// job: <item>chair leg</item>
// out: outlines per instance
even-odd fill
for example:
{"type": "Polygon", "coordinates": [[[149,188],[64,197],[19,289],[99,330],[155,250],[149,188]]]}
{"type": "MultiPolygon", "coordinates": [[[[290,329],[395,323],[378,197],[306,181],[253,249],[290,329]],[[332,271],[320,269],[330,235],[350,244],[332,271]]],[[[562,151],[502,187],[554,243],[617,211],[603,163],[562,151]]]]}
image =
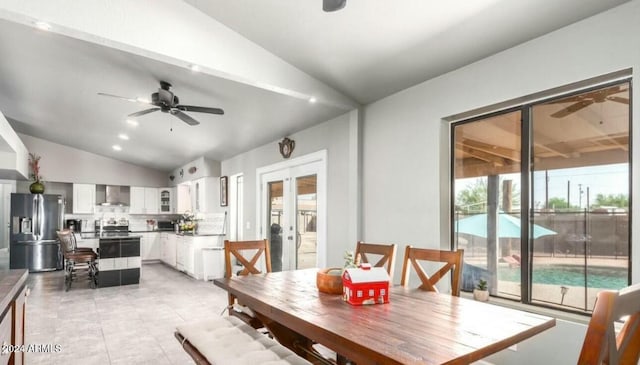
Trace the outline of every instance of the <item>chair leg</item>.
{"type": "Polygon", "coordinates": [[[70,289],[72,280],[73,280],[74,268],[74,263],[70,261],[66,261],[65,266],[65,291],[67,291],[70,289]]]}
{"type": "Polygon", "coordinates": [[[97,278],[98,270],[95,261],[93,261],[89,263],[89,271],[90,285],[92,289],[96,289],[98,282],[97,283],[97,278]]]}

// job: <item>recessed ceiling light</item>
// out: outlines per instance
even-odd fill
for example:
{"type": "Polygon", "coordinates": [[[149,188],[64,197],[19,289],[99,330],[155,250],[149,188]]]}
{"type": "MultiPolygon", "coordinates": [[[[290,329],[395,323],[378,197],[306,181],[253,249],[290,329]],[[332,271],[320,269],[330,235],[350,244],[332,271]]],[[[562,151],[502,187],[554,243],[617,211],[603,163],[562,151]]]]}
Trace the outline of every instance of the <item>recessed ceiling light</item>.
{"type": "Polygon", "coordinates": [[[127,123],[133,126],[138,126],[139,122],[133,119],[127,119],[127,123]]]}
{"type": "Polygon", "coordinates": [[[49,23],[41,21],[38,21],[34,22],[35,26],[40,29],[43,30],[47,31],[51,30],[51,26],[49,23]]]}
{"type": "Polygon", "coordinates": [[[307,100],[311,103],[316,103],[317,101],[318,100],[314,97],[311,97],[307,100]]]}
{"type": "Polygon", "coordinates": [[[129,140],[129,136],[125,134],[119,134],[118,137],[123,140],[129,140]]]}
{"type": "Polygon", "coordinates": [[[190,70],[194,72],[198,72],[200,71],[200,67],[198,65],[194,64],[190,64],[189,66],[190,70]]]}
{"type": "Polygon", "coordinates": [[[113,145],[112,148],[116,151],[121,151],[122,149],[122,147],[118,145],[113,145]]]}

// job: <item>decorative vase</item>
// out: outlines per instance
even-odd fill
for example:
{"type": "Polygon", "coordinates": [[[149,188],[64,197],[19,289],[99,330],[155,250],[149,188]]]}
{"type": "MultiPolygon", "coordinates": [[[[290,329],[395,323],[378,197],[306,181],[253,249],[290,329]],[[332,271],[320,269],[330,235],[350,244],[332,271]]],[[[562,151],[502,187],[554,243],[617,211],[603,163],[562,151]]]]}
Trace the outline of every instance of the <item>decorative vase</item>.
{"type": "Polygon", "coordinates": [[[342,268],[327,268],[325,269],[321,269],[317,272],[316,281],[317,286],[319,291],[324,293],[331,294],[343,294],[342,275],[342,268]]]}
{"type": "Polygon", "coordinates": [[[45,190],[45,188],[44,184],[39,181],[36,181],[32,183],[29,188],[31,193],[36,194],[43,194],[45,190]]]}

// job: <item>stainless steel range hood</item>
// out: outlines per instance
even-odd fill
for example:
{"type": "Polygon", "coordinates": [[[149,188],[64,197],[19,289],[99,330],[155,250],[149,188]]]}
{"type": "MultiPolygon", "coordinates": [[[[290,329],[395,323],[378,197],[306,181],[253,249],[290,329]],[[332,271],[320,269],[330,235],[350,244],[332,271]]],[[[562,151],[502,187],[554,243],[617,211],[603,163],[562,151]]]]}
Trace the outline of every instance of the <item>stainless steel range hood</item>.
{"type": "Polygon", "coordinates": [[[130,186],[106,185],[96,185],[96,204],[104,206],[130,206],[130,186]]]}

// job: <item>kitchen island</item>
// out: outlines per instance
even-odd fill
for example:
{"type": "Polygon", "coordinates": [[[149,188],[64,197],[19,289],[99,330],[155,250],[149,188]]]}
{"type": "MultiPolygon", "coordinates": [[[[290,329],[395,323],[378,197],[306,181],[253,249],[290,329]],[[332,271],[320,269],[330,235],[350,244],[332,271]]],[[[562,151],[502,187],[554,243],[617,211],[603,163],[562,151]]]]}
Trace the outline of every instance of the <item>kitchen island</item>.
{"type": "Polygon", "coordinates": [[[125,285],[138,284],[140,279],[141,258],[140,251],[140,235],[133,235],[124,234],[120,235],[115,235],[103,236],[99,238],[99,264],[98,287],[105,287],[125,285]]]}

